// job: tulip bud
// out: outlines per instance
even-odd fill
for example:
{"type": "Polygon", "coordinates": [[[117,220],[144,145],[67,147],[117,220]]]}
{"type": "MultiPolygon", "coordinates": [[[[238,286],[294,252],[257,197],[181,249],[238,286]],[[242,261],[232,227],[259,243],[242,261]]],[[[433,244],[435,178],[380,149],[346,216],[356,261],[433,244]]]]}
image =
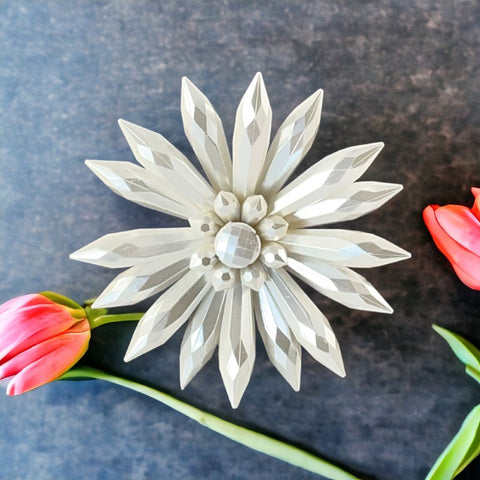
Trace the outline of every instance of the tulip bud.
{"type": "Polygon", "coordinates": [[[475,198],[474,206],[470,209],[459,205],[448,205],[444,206],[432,205],[427,206],[423,213],[424,221],[435,243],[441,252],[447,257],[461,281],[469,287],[476,290],[480,290],[480,188],[472,188],[472,192],[475,198]]]}
{"type": "Polygon", "coordinates": [[[90,338],[90,326],[84,310],[72,301],[60,295],[46,292],[45,294],[33,294],[17,297],[0,306],[0,379],[12,377],[7,387],[7,395],[20,394],[52,381],[56,379],[72,367],[86,352],[90,338]]]}

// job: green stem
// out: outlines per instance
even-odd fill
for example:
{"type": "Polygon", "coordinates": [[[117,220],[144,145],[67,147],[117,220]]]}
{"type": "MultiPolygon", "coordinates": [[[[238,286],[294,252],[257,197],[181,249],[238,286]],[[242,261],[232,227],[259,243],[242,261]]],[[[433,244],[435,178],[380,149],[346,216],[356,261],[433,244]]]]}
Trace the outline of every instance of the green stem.
{"type": "Polygon", "coordinates": [[[89,319],[90,325],[92,329],[97,327],[111,323],[129,321],[138,321],[145,313],[124,313],[122,314],[108,314],[102,315],[89,319]]]}
{"type": "Polygon", "coordinates": [[[361,480],[352,475],[324,460],[299,448],[272,438],[268,436],[228,422],[177,399],[165,393],[142,384],[95,369],[86,367],[77,367],[65,373],[60,379],[83,379],[88,378],[102,380],[130,389],[152,398],[196,421],[210,429],[247,447],[293,465],[321,475],[332,480],[361,480]]]}

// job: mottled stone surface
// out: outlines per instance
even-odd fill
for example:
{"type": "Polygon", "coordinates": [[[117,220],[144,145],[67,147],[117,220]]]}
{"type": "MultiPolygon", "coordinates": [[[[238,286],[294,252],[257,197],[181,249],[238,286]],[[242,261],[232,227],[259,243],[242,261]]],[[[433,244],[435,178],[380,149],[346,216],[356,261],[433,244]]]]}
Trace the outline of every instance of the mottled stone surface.
{"type": "MultiPolygon", "coordinates": [[[[392,316],[351,311],[306,289],[330,320],[342,347],[348,377],[338,378],[305,354],[301,392],[295,393],[274,369],[259,343],[254,374],[240,407],[232,412],[214,359],[183,392],[179,388],[178,361],[181,333],[160,348],[126,365],[122,360],[134,325],[106,326],[96,330],[85,363],[148,382],[223,417],[269,432],[304,446],[366,478],[382,480],[421,480],[479,398],[480,390],[431,327],[432,321],[454,330],[480,345],[479,311],[480,294],[462,285],[431,241],[421,219],[421,210],[429,203],[471,204],[470,185],[480,186],[480,6],[475,0],[448,2],[422,0],[360,1],[253,2],[13,1],[0,1],[0,303],[13,296],[45,289],[56,290],[79,300],[98,295],[116,272],[71,261],[68,254],[105,233],[136,228],[183,225],[181,221],[129,203],[110,192],[83,164],[85,158],[132,160],[132,156],[116,122],[120,117],[160,132],[191,158],[180,117],[180,78],[186,74],[209,97],[223,119],[227,137],[231,138],[237,104],[256,71],[263,72],[273,110],[273,132],[293,108],[320,86],[326,91],[320,132],[301,170],[329,152],[352,145],[384,140],[386,147],[364,178],[404,184],[405,190],[379,211],[350,223],[352,228],[373,232],[413,252],[412,260],[364,272],[396,310],[392,316]]],[[[137,394],[100,382],[54,383],[18,398],[0,397],[0,477],[8,479],[200,479],[313,479],[317,476],[254,453],[137,394]]],[[[479,460],[457,478],[480,479],[479,460]]]]}

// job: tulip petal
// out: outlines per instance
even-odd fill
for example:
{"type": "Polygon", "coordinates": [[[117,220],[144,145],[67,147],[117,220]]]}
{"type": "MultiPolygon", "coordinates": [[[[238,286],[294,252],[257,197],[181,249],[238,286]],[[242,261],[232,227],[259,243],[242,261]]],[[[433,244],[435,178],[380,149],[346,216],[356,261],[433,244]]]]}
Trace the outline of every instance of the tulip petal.
{"type": "Polygon", "coordinates": [[[456,264],[452,263],[452,267],[454,268],[455,272],[461,281],[466,285],[471,288],[475,290],[480,290],[480,279],[478,278],[480,265],[480,262],[477,262],[477,266],[473,268],[470,268],[470,273],[463,270],[456,264]]]}
{"type": "Polygon", "coordinates": [[[474,216],[478,219],[480,220],[480,188],[476,187],[471,187],[471,191],[475,199],[474,204],[472,207],[471,211],[474,216]]]}
{"type": "Polygon", "coordinates": [[[423,214],[424,221],[437,247],[445,255],[452,265],[460,279],[464,283],[469,287],[476,290],[480,290],[480,257],[465,248],[453,239],[440,225],[436,217],[436,211],[440,208],[431,204],[425,208],[423,214]]]}
{"type": "MultiPolygon", "coordinates": [[[[75,338],[71,335],[82,335],[87,343],[90,336],[88,330],[81,332],[70,332],[50,338],[21,352],[0,366],[0,379],[6,378],[17,374],[29,365],[35,362],[54,350],[63,347],[67,340],[75,338]]],[[[88,327],[88,321],[84,320],[87,324],[88,327]]]]}
{"type": "Polygon", "coordinates": [[[77,323],[78,319],[74,318],[62,307],[50,302],[44,305],[34,305],[19,309],[15,311],[7,311],[0,315],[0,362],[6,361],[21,352],[47,339],[64,332],[77,323]]]}
{"type": "Polygon", "coordinates": [[[16,297],[0,305],[0,315],[6,312],[18,310],[20,308],[36,305],[51,304],[51,302],[45,297],[39,294],[30,294],[16,297]]]}
{"type": "Polygon", "coordinates": [[[54,380],[64,373],[80,359],[87,350],[90,336],[90,332],[85,332],[81,333],[67,333],[48,340],[19,355],[12,360],[13,364],[9,367],[6,366],[2,367],[2,374],[15,371],[19,365],[27,363],[27,366],[21,369],[10,382],[7,388],[7,395],[17,395],[28,391],[54,380]],[[32,363],[29,362],[34,358],[39,358],[32,363]]]}
{"type": "Polygon", "coordinates": [[[435,210],[435,217],[441,227],[454,240],[465,248],[471,251],[477,255],[480,255],[480,222],[471,212],[467,207],[456,205],[446,205],[435,210]]]}

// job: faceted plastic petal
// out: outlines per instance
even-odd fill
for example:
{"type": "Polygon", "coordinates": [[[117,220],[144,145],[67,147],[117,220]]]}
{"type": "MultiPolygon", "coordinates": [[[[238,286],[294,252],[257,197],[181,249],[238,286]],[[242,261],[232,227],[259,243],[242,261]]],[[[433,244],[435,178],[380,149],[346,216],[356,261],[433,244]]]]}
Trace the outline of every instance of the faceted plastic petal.
{"type": "Polygon", "coordinates": [[[261,74],[257,73],[245,93],[238,107],[236,117],[233,138],[233,191],[242,200],[255,192],[257,184],[263,174],[263,168],[270,140],[272,113],[267,94],[261,74]]]}
{"type": "Polygon", "coordinates": [[[268,151],[266,162],[266,173],[262,183],[258,190],[267,196],[275,194],[283,185],[310,149],[317,133],[319,127],[321,114],[323,95],[323,90],[318,90],[293,110],[280,127],[268,151]]]}
{"type": "Polygon", "coordinates": [[[343,186],[331,194],[328,198],[302,208],[296,211],[287,218],[293,228],[296,228],[323,225],[336,222],[352,220],[374,211],[385,203],[402,190],[403,186],[399,184],[394,184],[379,182],[356,182],[349,185],[343,186]]]}
{"type": "Polygon", "coordinates": [[[296,338],[305,349],[319,362],[341,377],[345,377],[345,371],[339,345],[327,319],[318,309],[308,296],[284,269],[279,269],[270,272],[265,285],[270,295],[274,300],[296,338]]]}
{"type": "Polygon", "coordinates": [[[245,199],[242,205],[241,217],[242,221],[251,225],[255,225],[266,216],[268,208],[267,203],[265,199],[262,195],[254,195],[245,199]]]}
{"type": "Polygon", "coordinates": [[[187,78],[183,77],[182,81],[181,110],[185,133],[207,176],[216,190],[231,190],[232,166],[228,147],[221,120],[206,96],[187,78]]]}
{"type": "Polygon", "coordinates": [[[253,290],[258,291],[264,283],[266,279],[266,273],[264,268],[261,263],[258,261],[253,264],[241,270],[241,280],[243,285],[252,289],[253,290]]]}
{"type": "Polygon", "coordinates": [[[410,257],[409,253],[386,240],[373,234],[356,231],[333,229],[300,229],[298,230],[290,230],[288,234],[283,237],[281,242],[290,254],[295,253],[343,266],[367,268],[379,266],[403,260],[410,257]]]}
{"type": "Polygon", "coordinates": [[[182,343],[180,354],[180,377],[182,390],[211,358],[218,344],[220,333],[221,321],[223,310],[225,291],[217,292],[211,289],[203,299],[188,324],[182,343]]]}
{"type": "Polygon", "coordinates": [[[221,220],[215,213],[211,212],[204,212],[201,216],[195,217],[189,217],[189,222],[195,234],[206,236],[212,236],[216,234],[216,233],[223,224],[221,220]]]}
{"type": "Polygon", "coordinates": [[[211,287],[204,277],[203,273],[190,270],[186,274],[164,293],[160,297],[149,309],[139,322],[133,335],[124,360],[127,362],[165,343],[188,319],[211,287]]]}
{"type": "Polygon", "coordinates": [[[288,231],[289,225],[282,217],[273,215],[265,218],[255,227],[258,234],[261,236],[262,240],[271,241],[277,241],[281,239],[288,231]]]}
{"type": "Polygon", "coordinates": [[[156,210],[182,218],[186,218],[202,211],[185,196],[179,194],[171,189],[167,182],[162,178],[155,174],[130,162],[112,161],[86,160],[86,165],[113,191],[119,195],[133,202],[152,209],[156,210]]]}
{"type": "Polygon", "coordinates": [[[232,408],[237,407],[249,382],[255,361],[255,337],[252,298],[250,289],[237,282],[234,288],[227,291],[223,314],[219,346],[219,364],[222,377],[232,408]]]}
{"type": "Polygon", "coordinates": [[[93,305],[94,308],[108,308],[116,306],[131,305],[139,302],[167,288],[184,275],[189,270],[190,256],[192,253],[192,247],[183,251],[172,254],[152,258],[150,262],[134,266],[119,275],[112,281],[95,301],[93,305]]]}
{"type": "Polygon", "coordinates": [[[384,143],[373,143],[369,144],[351,147],[338,151],[326,157],[315,164],[294,180],[273,197],[273,209],[269,214],[278,214],[285,216],[300,209],[330,196],[341,185],[345,186],[355,181],[366,171],[383,147],[384,143]]]}
{"type": "Polygon", "coordinates": [[[229,267],[219,262],[213,267],[210,278],[212,286],[216,291],[220,291],[232,288],[236,282],[237,276],[237,270],[229,267]]]}
{"type": "Polygon", "coordinates": [[[211,270],[218,261],[212,243],[208,243],[203,245],[194,252],[190,258],[189,268],[193,270],[196,270],[205,272],[211,270]]]}
{"type": "Polygon", "coordinates": [[[211,187],[186,157],[160,134],[123,120],[119,120],[119,124],[138,162],[142,164],[145,168],[163,177],[173,190],[177,190],[180,195],[187,191],[189,199],[193,201],[201,208],[212,203],[214,197],[214,193],[211,187]]]}
{"type": "Polygon", "coordinates": [[[300,389],[301,369],[301,348],[291,331],[283,315],[270,292],[264,285],[256,296],[255,309],[256,322],[268,356],[272,363],[293,388],[296,392],[300,389]]]}
{"type": "Polygon", "coordinates": [[[287,255],[286,251],[284,247],[278,243],[273,242],[269,242],[264,244],[261,253],[260,258],[262,262],[266,267],[276,269],[284,266],[287,262],[287,255]]]}
{"type": "Polygon", "coordinates": [[[163,229],[141,229],[115,233],[106,235],[83,247],[70,255],[71,259],[111,268],[129,267],[141,263],[149,262],[152,257],[173,254],[190,246],[194,247],[204,242],[200,235],[190,228],[167,228],[163,229]]]}
{"type": "Polygon", "coordinates": [[[293,273],[312,287],[324,295],[350,308],[354,309],[385,313],[391,313],[394,311],[390,306],[370,283],[365,278],[346,267],[332,265],[324,262],[300,255],[294,254],[288,258],[288,267],[293,273]]]}
{"type": "Polygon", "coordinates": [[[231,192],[220,191],[215,198],[214,203],[214,209],[218,216],[226,222],[233,221],[240,221],[240,203],[234,194],[231,192]]]}

